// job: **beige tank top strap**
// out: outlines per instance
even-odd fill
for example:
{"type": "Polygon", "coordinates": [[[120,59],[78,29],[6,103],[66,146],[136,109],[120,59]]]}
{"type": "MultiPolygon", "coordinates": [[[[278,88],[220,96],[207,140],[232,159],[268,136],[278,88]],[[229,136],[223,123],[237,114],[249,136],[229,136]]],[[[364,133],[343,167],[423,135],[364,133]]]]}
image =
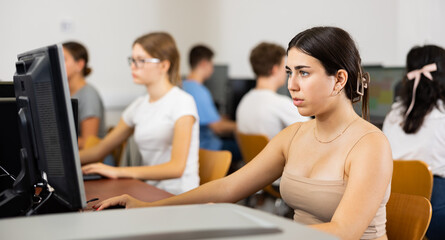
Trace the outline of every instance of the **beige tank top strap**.
{"type": "MultiPolygon", "coordinates": [[[[288,147],[287,155],[289,156],[289,152],[293,142],[293,140],[301,127],[303,124],[299,124],[299,125],[296,130],[291,139],[290,143],[288,147]]],[[[287,163],[287,158],[286,161],[287,163]]]]}
{"type": "Polygon", "coordinates": [[[369,134],[377,132],[381,132],[377,130],[373,130],[368,132],[367,132],[363,134],[363,135],[358,138],[349,150],[344,161],[343,174],[342,179],[344,180],[346,169],[346,162],[347,162],[346,160],[351,152],[357,144],[361,139],[369,134]]]}

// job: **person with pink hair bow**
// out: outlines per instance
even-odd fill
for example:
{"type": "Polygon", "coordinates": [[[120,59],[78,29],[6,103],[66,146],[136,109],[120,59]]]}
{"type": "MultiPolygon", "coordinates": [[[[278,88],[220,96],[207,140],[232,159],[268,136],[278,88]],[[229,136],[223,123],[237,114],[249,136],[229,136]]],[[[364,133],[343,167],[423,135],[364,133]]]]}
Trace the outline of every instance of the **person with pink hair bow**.
{"type": "Polygon", "coordinates": [[[445,105],[445,50],[440,47],[432,45],[427,45],[422,47],[415,47],[411,49],[407,56],[407,73],[405,78],[402,83],[401,95],[393,105],[391,110],[386,117],[383,126],[383,131],[387,137],[391,145],[393,159],[416,160],[421,160],[429,165],[434,175],[433,190],[431,200],[433,211],[431,222],[426,235],[431,240],[445,238],[445,228],[442,226],[445,221],[445,105]]]}

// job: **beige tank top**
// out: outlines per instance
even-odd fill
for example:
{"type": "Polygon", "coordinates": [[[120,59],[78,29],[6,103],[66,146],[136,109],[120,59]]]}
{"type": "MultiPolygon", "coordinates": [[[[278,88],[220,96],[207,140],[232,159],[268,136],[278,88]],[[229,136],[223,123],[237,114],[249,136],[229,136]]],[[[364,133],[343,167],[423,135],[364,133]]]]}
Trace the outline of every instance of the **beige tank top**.
{"type": "MultiPolygon", "coordinates": [[[[330,222],[330,221],[342,198],[348,182],[344,180],[333,180],[335,181],[313,179],[295,175],[285,166],[280,184],[280,192],[283,199],[289,206],[294,209],[294,221],[304,224],[316,224],[330,222]]],[[[390,192],[390,184],[386,191],[385,196],[380,205],[375,216],[361,238],[362,239],[374,239],[382,236],[387,233],[385,227],[386,223],[386,204],[389,198],[390,192]]]]}

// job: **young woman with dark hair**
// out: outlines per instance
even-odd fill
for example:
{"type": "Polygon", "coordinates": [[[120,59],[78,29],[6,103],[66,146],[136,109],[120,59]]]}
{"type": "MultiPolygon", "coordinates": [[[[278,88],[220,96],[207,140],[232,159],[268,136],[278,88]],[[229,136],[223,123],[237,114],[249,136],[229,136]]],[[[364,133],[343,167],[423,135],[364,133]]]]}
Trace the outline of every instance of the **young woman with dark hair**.
{"type": "Polygon", "coordinates": [[[383,126],[383,131],[386,135],[391,145],[393,157],[395,159],[414,160],[421,160],[425,162],[430,166],[434,176],[433,191],[431,199],[433,213],[427,236],[430,240],[437,239],[443,239],[445,235],[445,229],[443,225],[445,221],[445,108],[444,104],[445,100],[445,50],[440,47],[432,45],[428,45],[421,47],[414,47],[408,52],[406,65],[407,74],[402,83],[401,97],[393,104],[392,109],[385,119],[383,126]]]}
{"type": "Polygon", "coordinates": [[[110,178],[132,178],[144,180],[148,183],[173,194],[179,194],[199,186],[198,160],[199,142],[199,136],[198,115],[195,102],[192,97],[177,86],[181,84],[179,69],[180,56],[174,40],[169,34],[161,32],[155,32],[140,37],[133,42],[132,56],[128,58],[134,83],[145,86],[147,93],[133,101],[125,110],[119,123],[97,146],[80,152],[80,157],[82,164],[93,163],[82,167],[83,174],[90,174],[97,173],[110,178]],[[143,166],[123,167],[114,167],[95,162],[102,158],[128,138],[132,133],[142,158],[143,166]]]}
{"type": "Polygon", "coordinates": [[[95,206],[100,210],[113,205],[122,205],[128,208],[165,205],[217,202],[236,202],[252,194],[281,177],[280,190],[284,201],[295,210],[294,219],[295,221],[335,235],[343,239],[387,239],[385,230],[386,214],[385,206],[390,194],[389,186],[392,173],[392,165],[391,150],[387,139],[379,129],[357,115],[353,109],[352,102],[362,99],[365,118],[367,111],[366,101],[369,85],[369,75],[362,72],[360,57],[353,41],[347,32],[337,27],[315,27],[302,32],[290,41],[287,52],[288,89],[300,114],[306,116],[315,116],[315,119],[301,123],[296,123],[284,129],[270,141],[263,151],[244,167],[227,177],[203,185],[184,194],[152,203],[143,202],[126,195],[105,200],[95,206]]]}
{"type": "Polygon", "coordinates": [[[79,131],[78,145],[80,149],[82,149],[87,138],[91,136],[96,136],[100,138],[104,137],[105,134],[104,109],[103,103],[100,95],[94,87],[86,82],[86,78],[92,71],[88,64],[89,58],[87,50],[83,45],[77,42],[70,41],[63,43],[63,48],[66,70],[70,91],[71,97],[78,99],[79,131]]]}

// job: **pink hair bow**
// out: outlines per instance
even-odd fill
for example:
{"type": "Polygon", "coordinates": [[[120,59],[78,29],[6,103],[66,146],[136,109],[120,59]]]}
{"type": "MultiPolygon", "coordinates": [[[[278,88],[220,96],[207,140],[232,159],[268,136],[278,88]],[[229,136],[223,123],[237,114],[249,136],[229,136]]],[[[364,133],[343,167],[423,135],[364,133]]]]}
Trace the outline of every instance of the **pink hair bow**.
{"type": "Polygon", "coordinates": [[[405,119],[407,117],[412,110],[415,103],[416,91],[417,88],[421,78],[421,74],[422,74],[427,78],[432,81],[433,79],[431,72],[437,71],[437,67],[436,63],[433,63],[426,65],[420,69],[414,70],[406,74],[409,81],[414,79],[414,83],[413,90],[412,99],[409,107],[405,115],[405,119]]]}

